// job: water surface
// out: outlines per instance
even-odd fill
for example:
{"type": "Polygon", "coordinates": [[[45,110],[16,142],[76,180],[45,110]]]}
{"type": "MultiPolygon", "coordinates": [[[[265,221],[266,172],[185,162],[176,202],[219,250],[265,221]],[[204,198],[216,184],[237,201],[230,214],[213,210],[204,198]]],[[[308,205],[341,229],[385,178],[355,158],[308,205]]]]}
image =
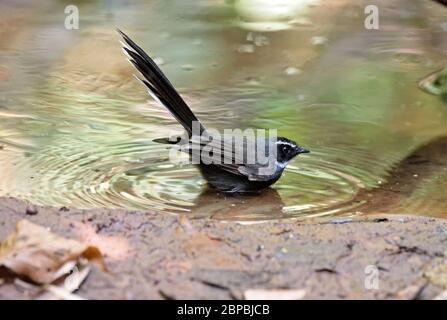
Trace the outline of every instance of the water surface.
{"type": "Polygon", "coordinates": [[[352,216],[376,212],[435,215],[447,218],[444,159],[429,158],[426,167],[438,166],[418,182],[420,168],[414,168],[410,187],[395,193],[394,206],[380,207],[382,194],[376,192],[392,180],[397,168],[417,150],[447,134],[447,107],[440,98],[418,90],[418,80],[446,64],[447,10],[429,1],[387,1],[380,6],[380,30],[366,30],[363,26],[365,2],[341,0],[325,1],[280,1],[290,7],[285,15],[269,1],[79,1],[80,30],[64,29],[64,1],[23,1],[2,1],[1,17],[4,24],[0,40],[0,195],[19,197],[39,204],[88,208],[99,207],[155,210],[166,213],[182,213],[219,219],[256,220],[290,217],[309,218],[339,215],[352,216]],[[144,88],[132,77],[133,71],[121,52],[116,26],[125,31],[153,55],[207,128],[272,128],[313,151],[293,161],[275,186],[258,197],[229,197],[209,191],[195,166],[174,164],[169,159],[169,148],[152,141],[182,130],[172,117],[149,98],[144,88]],[[422,208],[413,204],[429,203],[422,208]]]}

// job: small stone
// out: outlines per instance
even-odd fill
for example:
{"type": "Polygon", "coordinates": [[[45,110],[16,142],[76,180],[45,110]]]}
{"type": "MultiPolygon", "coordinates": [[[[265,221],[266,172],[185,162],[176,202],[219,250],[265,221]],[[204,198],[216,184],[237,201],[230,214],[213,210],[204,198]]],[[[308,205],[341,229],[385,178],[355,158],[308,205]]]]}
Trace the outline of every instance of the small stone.
{"type": "Polygon", "coordinates": [[[38,209],[36,207],[32,206],[28,206],[26,209],[26,215],[37,215],[38,213],[38,209]]]}

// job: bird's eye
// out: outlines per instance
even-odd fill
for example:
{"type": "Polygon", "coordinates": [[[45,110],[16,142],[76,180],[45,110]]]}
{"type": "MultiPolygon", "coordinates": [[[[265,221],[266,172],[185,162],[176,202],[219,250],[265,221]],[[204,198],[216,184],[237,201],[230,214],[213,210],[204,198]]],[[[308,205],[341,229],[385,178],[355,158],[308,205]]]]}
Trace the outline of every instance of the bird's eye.
{"type": "Polygon", "coordinates": [[[284,153],[288,153],[289,151],[289,146],[285,145],[284,147],[283,145],[283,151],[284,153]]]}

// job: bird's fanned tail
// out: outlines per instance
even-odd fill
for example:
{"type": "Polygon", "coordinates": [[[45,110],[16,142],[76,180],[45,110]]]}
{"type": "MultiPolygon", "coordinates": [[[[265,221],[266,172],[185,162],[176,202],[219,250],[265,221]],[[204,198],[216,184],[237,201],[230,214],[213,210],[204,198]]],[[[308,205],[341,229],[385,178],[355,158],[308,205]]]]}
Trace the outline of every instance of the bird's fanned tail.
{"type": "Polygon", "coordinates": [[[200,134],[205,131],[204,127],[202,126],[197,118],[163,73],[151,58],[133,41],[125,34],[121,31],[117,30],[123,38],[125,42],[123,49],[128,56],[129,60],[145,79],[140,79],[147,87],[152,96],[167,108],[176,119],[187,131],[191,137],[193,129],[192,123],[196,121],[199,125],[200,132],[194,134],[200,134]]]}

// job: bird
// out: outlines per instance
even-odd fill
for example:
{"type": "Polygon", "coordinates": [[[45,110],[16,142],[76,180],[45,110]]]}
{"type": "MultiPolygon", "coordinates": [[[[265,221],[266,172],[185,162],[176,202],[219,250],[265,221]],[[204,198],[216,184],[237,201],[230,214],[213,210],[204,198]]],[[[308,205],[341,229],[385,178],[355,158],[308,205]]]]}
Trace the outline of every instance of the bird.
{"type": "Polygon", "coordinates": [[[292,140],[284,137],[244,137],[243,142],[238,144],[232,139],[225,137],[217,139],[211,138],[209,132],[198,119],[168,79],[149,55],[128,36],[120,30],[116,29],[122,38],[122,48],[129,61],[142,76],[137,78],[146,88],[151,96],[160,104],[165,107],[184,128],[187,142],[175,141],[163,139],[156,142],[163,142],[179,145],[182,151],[189,153],[191,157],[198,156],[198,160],[195,163],[210,188],[228,194],[258,194],[275,183],[282,175],[288,163],[298,155],[311,152],[292,140]],[[264,158],[258,159],[260,151],[264,152],[264,158]]]}

